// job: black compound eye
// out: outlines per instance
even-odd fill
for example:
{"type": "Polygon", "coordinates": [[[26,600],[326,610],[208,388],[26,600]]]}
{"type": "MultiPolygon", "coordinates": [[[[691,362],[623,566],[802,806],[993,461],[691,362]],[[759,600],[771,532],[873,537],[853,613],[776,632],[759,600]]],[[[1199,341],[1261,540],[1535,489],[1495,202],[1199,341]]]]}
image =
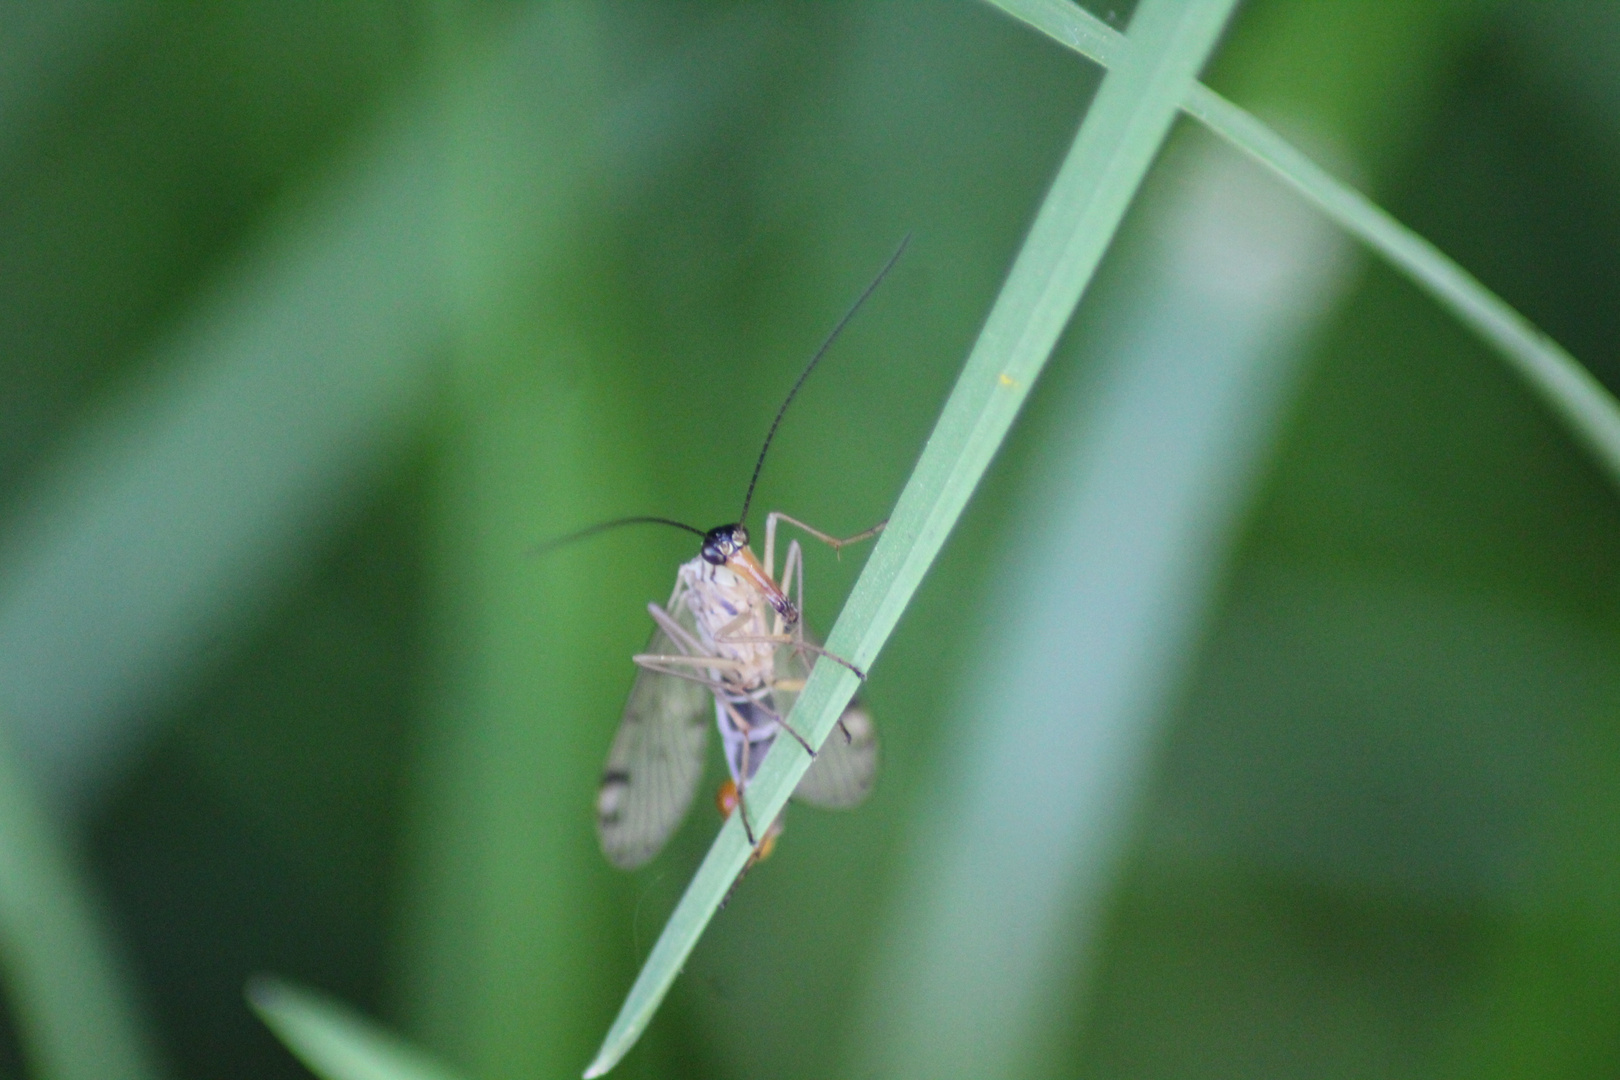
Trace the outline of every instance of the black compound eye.
{"type": "Polygon", "coordinates": [[[703,559],[713,565],[720,565],[727,561],[732,551],[732,526],[726,525],[711,529],[705,536],[700,552],[703,559]]]}
{"type": "Polygon", "coordinates": [[[737,524],[720,526],[710,530],[705,536],[700,552],[702,559],[714,565],[722,565],[736,552],[747,546],[749,535],[743,526],[737,524]]]}

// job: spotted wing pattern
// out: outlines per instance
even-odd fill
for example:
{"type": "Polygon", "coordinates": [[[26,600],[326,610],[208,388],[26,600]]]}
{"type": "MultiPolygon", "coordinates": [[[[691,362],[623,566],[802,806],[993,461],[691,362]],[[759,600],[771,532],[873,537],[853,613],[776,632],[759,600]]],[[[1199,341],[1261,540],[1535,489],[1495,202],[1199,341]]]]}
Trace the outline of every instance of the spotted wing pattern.
{"type": "MultiPolygon", "coordinates": [[[[597,826],[602,850],[610,863],[623,869],[633,869],[649,861],[660,851],[687,812],[703,769],[703,755],[712,712],[712,695],[701,683],[644,667],[638,672],[607,760],[597,798],[597,826]]],[[[646,652],[655,655],[680,655],[683,651],[662,627],[655,628],[646,652]]],[[[685,613],[685,605],[678,605],[677,618],[685,613]]]]}

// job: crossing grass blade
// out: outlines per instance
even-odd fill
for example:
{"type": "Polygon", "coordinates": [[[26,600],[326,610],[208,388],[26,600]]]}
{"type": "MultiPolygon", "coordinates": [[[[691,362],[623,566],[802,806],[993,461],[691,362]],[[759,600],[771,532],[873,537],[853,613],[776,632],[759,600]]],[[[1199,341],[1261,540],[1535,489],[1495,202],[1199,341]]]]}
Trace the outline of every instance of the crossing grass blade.
{"type": "MultiPolygon", "coordinates": [[[[1189,86],[1181,108],[1225,141],[1267,169],[1334,221],[1410,278],[1498,351],[1595,457],[1612,481],[1620,486],[1620,403],[1580,362],[1440,250],[1350,186],[1339,181],[1260,120],[1199,82],[1189,86]]],[[[1119,63],[1129,51],[1126,37],[1069,0],[988,0],[996,6],[1106,68],[1119,63]]]]}
{"type": "Polygon", "coordinates": [[[54,821],[33,787],[29,772],[9,746],[0,741],[0,966],[8,1007],[29,1075],[50,1080],[92,1080],[110,1075],[135,1080],[159,1080],[164,1070],[143,1028],[137,996],[94,901],[70,836],[54,821]]]}
{"type": "MultiPolygon", "coordinates": [[[[868,669],[927,571],[1005,435],[1098,265],[1185,97],[1211,50],[1235,0],[1143,0],[1132,19],[1130,58],[1114,66],[1097,93],[896,508],[830,637],[828,649],[868,669]]],[[[750,853],[736,815],[723,828],[651,952],[585,1077],[598,1077],[613,1067],[639,1038],[750,853]]],[[[818,663],[793,711],[792,723],[817,746],[825,739],[856,688],[856,677],[840,665],[818,663]]],[[[749,792],[755,819],[772,821],[810,763],[798,744],[783,739],[761,768],[749,792]]]]}
{"type": "Polygon", "coordinates": [[[417,1049],[339,1003],[321,995],[269,976],[258,976],[247,987],[248,1001],[267,1026],[309,1070],[324,1080],[459,1080],[457,1075],[417,1049]]]}

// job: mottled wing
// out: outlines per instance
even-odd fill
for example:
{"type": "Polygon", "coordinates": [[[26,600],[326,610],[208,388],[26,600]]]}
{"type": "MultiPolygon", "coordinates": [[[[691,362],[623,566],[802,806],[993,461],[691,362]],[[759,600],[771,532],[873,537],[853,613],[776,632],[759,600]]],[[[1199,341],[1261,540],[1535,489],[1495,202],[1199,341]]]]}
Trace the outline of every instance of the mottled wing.
{"type": "MultiPolygon", "coordinates": [[[[638,673],[604,769],[597,800],[597,820],[600,843],[607,860],[621,869],[634,869],[656,856],[685,815],[702,773],[704,748],[712,714],[712,697],[708,689],[695,681],[642,667],[638,673]]],[[[683,651],[662,627],[656,628],[645,651],[653,655],[681,655],[683,651]]]]}
{"type": "MultiPolygon", "coordinates": [[[[794,800],[827,809],[851,808],[863,802],[872,790],[878,763],[878,743],[875,726],[864,704],[855,698],[848,706],[794,791],[794,800]]],[[[777,681],[782,688],[774,693],[774,703],[785,717],[810,670],[805,654],[791,646],[783,646],[777,653],[775,664],[777,681]]]]}
{"type": "Polygon", "coordinates": [[[878,765],[878,742],[874,724],[865,706],[857,699],[847,707],[794,792],[795,800],[826,809],[846,809],[859,805],[871,793],[878,765]]]}

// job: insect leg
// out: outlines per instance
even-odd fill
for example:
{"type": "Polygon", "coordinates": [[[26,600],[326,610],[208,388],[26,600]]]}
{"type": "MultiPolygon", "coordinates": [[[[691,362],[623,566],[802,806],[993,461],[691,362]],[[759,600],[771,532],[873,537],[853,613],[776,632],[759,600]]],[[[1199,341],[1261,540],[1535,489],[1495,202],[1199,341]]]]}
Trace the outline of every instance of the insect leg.
{"type": "Polygon", "coordinates": [[[863,681],[867,678],[865,672],[851,662],[819,646],[790,634],[763,635],[728,637],[723,640],[728,644],[791,644],[806,651],[825,657],[831,661],[845,667],[863,681]]]}
{"type": "MultiPolygon", "coordinates": [[[[725,696],[736,692],[735,688],[717,680],[705,676],[695,671],[686,671],[670,665],[695,661],[707,666],[710,662],[708,658],[665,656],[638,654],[632,658],[635,663],[644,669],[697,683],[704,686],[716,694],[719,700],[725,701],[725,696]]],[[[794,737],[813,760],[819,753],[781,716],[768,709],[778,726],[794,737]]],[[[751,729],[727,701],[724,707],[741,729],[746,731],[751,729]]],[[[717,658],[712,662],[724,665],[727,661],[717,658]]],[[[844,728],[846,742],[850,741],[849,732],[844,728]]],[[[838,726],[843,727],[842,717],[838,726]]],[[[761,709],[766,707],[760,702],[761,709]]]]}
{"type": "MultiPolygon", "coordinates": [[[[788,723],[785,717],[776,714],[774,710],[767,710],[770,711],[779,727],[789,733],[805,750],[812,759],[817,758],[817,752],[800,733],[788,723]]],[[[762,702],[760,707],[765,708],[762,702]]]]}
{"type": "Polygon", "coordinates": [[[746,608],[714,632],[716,641],[730,641],[733,634],[742,627],[748,624],[754,617],[755,613],[752,609],[746,608]]]}
{"type": "MultiPolygon", "coordinates": [[[[767,576],[775,578],[774,559],[776,517],[774,513],[767,515],[765,544],[764,549],[764,566],[767,576]]],[[[784,577],[783,589],[784,595],[787,591],[786,580],[784,577]]]]}
{"type": "Polygon", "coordinates": [[[702,655],[704,650],[701,644],[669,613],[669,609],[662,609],[650,601],[647,606],[650,615],[658,626],[684,651],[692,655],[702,655]]]}
{"type": "MultiPolygon", "coordinates": [[[[766,536],[766,567],[771,568],[776,528],[779,521],[793,525],[839,552],[842,547],[874,537],[884,530],[888,521],[880,522],[868,530],[850,537],[841,539],[833,537],[779,511],[772,511],[767,515],[766,536]]],[[[784,564],[782,587],[784,594],[796,583],[798,594],[798,611],[804,611],[803,588],[804,574],[801,549],[795,540],[790,545],[784,564]]],[[[794,647],[825,657],[847,668],[864,681],[866,674],[852,663],[818,646],[811,645],[803,639],[802,621],[795,634],[794,647]]],[[[745,639],[734,639],[742,644],[745,639]]]]}
{"type": "Polygon", "coordinates": [[[746,789],[750,775],[750,754],[752,747],[751,733],[754,727],[746,721],[735,707],[725,696],[717,695],[716,700],[729,716],[743,736],[740,752],[739,768],[736,780],[738,807],[745,833],[751,847],[757,847],[758,843],[752,827],[746,802],[746,789]]]}
{"type": "MultiPolygon", "coordinates": [[[[785,595],[797,586],[797,608],[802,613],[804,609],[803,602],[803,562],[802,551],[797,541],[791,541],[783,565],[783,574],[780,584],[781,590],[785,595]]],[[[782,618],[778,614],[774,621],[779,633],[783,624],[782,618]]],[[[802,618],[796,625],[802,635],[802,618]]]]}
{"type": "Polygon", "coordinates": [[[720,903],[719,910],[725,909],[746,875],[757,863],[768,857],[773,850],[775,842],[780,833],[783,818],[779,816],[766,833],[736,877],[720,903]]]}
{"type": "MultiPolygon", "coordinates": [[[[783,633],[760,635],[737,635],[731,632],[747,621],[752,613],[745,611],[715,634],[715,641],[722,644],[777,644],[796,643],[819,653],[826,652],[817,646],[811,646],[800,637],[783,633]]],[[[776,720],[806,751],[813,760],[817,756],[817,752],[802,735],[786,721],[785,717],[777,716],[776,720]]],[[[729,661],[736,669],[742,670],[746,667],[741,662],[729,661]]],[[[864,675],[857,669],[853,669],[859,675],[864,679],[864,675]]]]}
{"type": "Polygon", "coordinates": [[[778,511],[773,511],[767,515],[766,541],[767,551],[772,549],[776,524],[780,520],[796,527],[833,548],[835,552],[840,551],[842,547],[871,538],[881,533],[887,525],[887,521],[881,522],[869,529],[850,537],[841,539],[832,536],[778,511]]]}
{"type": "MultiPolygon", "coordinates": [[[[783,591],[787,592],[792,585],[797,584],[798,610],[802,613],[804,609],[804,573],[802,549],[796,540],[790,543],[787,555],[784,561],[783,591]]],[[[791,630],[795,640],[795,650],[808,669],[812,662],[805,660],[805,623],[802,617],[791,630]]],[[[784,632],[779,619],[775,629],[777,633],[784,632]]]]}
{"type": "Polygon", "coordinates": [[[643,655],[633,658],[639,667],[652,672],[696,683],[716,693],[734,693],[734,689],[723,682],[708,677],[696,671],[686,670],[669,665],[673,660],[682,658],[643,655]]]}
{"type": "MultiPolygon", "coordinates": [[[[784,593],[796,584],[798,610],[804,612],[804,573],[802,549],[797,540],[790,542],[784,562],[782,585],[784,593]]],[[[792,629],[795,640],[795,648],[801,655],[813,648],[805,639],[805,624],[802,618],[792,629]]],[[[852,737],[840,716],[837,726],[844,736],[846,744],[852,743],[852,737]]],[[[776,629],[779,634],[783,629],[778,618],[776,629]]],[[[856,674],[864,679],[864,675],[857,670],[856,674]]],[[[788,727],[784,720],[783,726],[788,727]]]]}
{"type": "Polygon", "coordinates": [[[733,693],[737,692],[737,688],[699,674],[695,669],[717,668],[728,670],[740,670],[743,666],[740,662],[721,657],[649,654],[635,654],[632,658],[633,662],[646,669],[698,682],[733,693]]]}
{"type": "MultiPolygon", "coordinates": [[[[802,636],[792,636],[781,632],[763,635],[740,635],[733,632],[752,618],[752,612],[744,611],[715,633],[715,641],[721,644],[770,644],[797,643],[820,654],[826,652],[817,646],[812,646],[802,640],[802,636]]],[[[817,756],[817,752],[802,735],[786,721],[785,717],[777,716],[776,720],[806,751],[813,760],[817,756]]],[[[746,671],[749,665],[739,661],[725,661],[717,659],[716,663],[740,671],[746,671]]],[[[864,675],[857,668],[853,670],[864,679],[864,675]]],[[[776,629],[781,630],[779,617],[776,629]]],[[[802,635],[802,626],[795,633],[802,635]]],[[[793,551],[798,551],[796,542],[793,551]]]]}
{"type": "MultiPolygon", "coordinates": [[[[802,548],[796,540],[791,542],[784,562],[783,591],[787,592],[796,576],[798,610],[804,611],[804,575],[802,548]]],[[[802,655],[810,649],[805,638],[805,625],[802,619],[793,628],[796,651],[802,655]]],[[[840,716],[838,726],[845,736],[846,744],[852,741],[851,737],[840,716]]],[[[855,672],[863,678],[860,672],[855,672]]]]}

